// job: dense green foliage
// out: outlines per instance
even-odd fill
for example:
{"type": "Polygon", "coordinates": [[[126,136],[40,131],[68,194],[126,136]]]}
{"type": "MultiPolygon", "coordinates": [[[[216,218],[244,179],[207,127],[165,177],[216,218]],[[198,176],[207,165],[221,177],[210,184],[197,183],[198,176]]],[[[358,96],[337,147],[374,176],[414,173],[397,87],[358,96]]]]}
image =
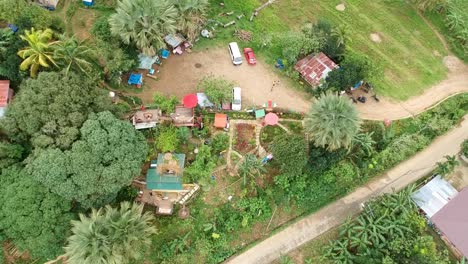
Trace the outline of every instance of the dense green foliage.
{"type": "Polygon", "coordinates": [[[176,149],[179,144],[178,130],[176,127],[170,126],[167,127],[161,126],[158,129],[157,137],[155,138],[156,148],[160,151],[164,153],[165,152],[172,152],[176,149]]]}
{"type": "Polygon", "coordinates": [[[112,34],[121,38],[124,43],[128,44],[133,43],[144,53],[151,56],[156,54],[158,50],[165,47],[164,36],[171,33],[175,33],[177,29],[176,25],[177,21],[178,12],[171,2],[167,0],[154,1],[142,0],[125,0],[119,1],[116,13],[110,16],[109,21],[110,27],[112,34]]]}
{"type": "Polygon", "coordinates": [[[446,17],[446,23],[454,38],[459,41],[467,55],[468,51],[468,2],[463,0],[448,0],[448,5],[446,17]]]}
{"type": "Polygon", "coordinates": [[[33,157],[29,159],[27,170],[30,175],[45,186],[51,191],[59,195],[67,201],[76,201],[86,208],[105,205],[114,199],[120,189],[124,186],[129,185],[134,177],[140,173],[142,162],[146,159],[147,149],[144,137],[127,122],[119,120],[109,112],[103,112],[96,114],[92,114],[80,129],[80,139],[72,144],[71,149],[63,151],[56,148],[51,148],[36,151],[33,157]]]}
{"type": "Polygon", "coordinates": [[[97,90],[96,85],[93,81],[73,74],[67,76],[63,73],[41,73],[37,79],[31,79],[27,80],[21,85],[19,93],[15,96],[15,100],[9,107],[5,117],[0,124],[8,136],[12,139],[18,142],[35,147],[56,147],[62,149],[66,149],[70,148],[73,142],[78,139],[80,126],[86,121],[89,113],[110,109],[110,101],[103,92],[97,90]]]}
{"type": "Polygon", "coordinates": [[[38,182],[37,182],[27,175],[19,166],[14,166],[2,170],[0,176],[0,231],[9,239],[21,250],[27,250],[33,258],[47,259],[51,259],[62,253],[62,246],[68,233],[70,226],[70,221],[73,217],[73,214],[69,213],[72,203],[63,201],[61,197],[55,194],[50,192],[38,182]]]}
{"type": "Polygon", "coordinates": [[[10,80],[12,87],[17,87],[22,79],[21,73],[18,69],[21,62],[21,58],[17,54],[18,50],[24,47],[24,42],[19,36],[14,34],[9,28],[4,29],[0,29],[0,78],[10,80]]]}
{"type": "Polygon", "coordinates": [[[143,205],[131,204],[128,202],[122,202],[118,208],[107,206],[103,209],[97,210],[93,209],[89,217],[80,213],[80,221],[72,221],[72,234],[68,239],[68,243],[65,248],[67,259],[67,263],[74,264],[91,264],[128,263],[135,260],[141,260],[151,243],[151,235],[156,234],[156,229],[153,225],[154,218],[149,212],[143,213],[143,205]]]}
{"type": "Polygon", "coordinates": [[[232,89],[236,84],[232,82],[216,76],[210,75],[202,78],[202,80],[198,83],[197,88],[200,91],[204,92],[209,100],[217,107],[223,102],[231,102],[232,98],[232,89]]]}
{"type": "Polygon", "coordinates": [[[468,139],[466,140],[462,143],[461,149],[461,153],[465,156],[468,157],[468,139]]]}
{"type": "Polygon", "coordinates": [[[329,94],[319,98],[311,107],[305,118],[305,130],[309,133],[310,139],[314,142],[316,146],[325,147],[331,151],[341,148],[349,148],[353,140],[359,132],[360,126],[360,121],[356,107],[347,99],[344,97],[329,94]]]}
{"type": "Polygon", "coordinates": [[[341,227],[338,239],[331,242],[329,246],[325,249],[325,257],[332,260],[335,263],[410,263],[428,263],[447,264],[451,263],[448,257],[448,251],[439,252],[433,237],[427,234],[428,227],[424,218],[419,214],[417,209],[410,196],[414,189],[409,188],[398,193],[392,194],[386,194],[371,201],[365,204],[364,211],[354,220],[350,220],[341,227]]]}
{"type": "Polygon", "coordinates": [[[174,112],[175,110],[175,106],[179,104],[181,104],[180,103],[179,99],[175,96],[166,97],[159,93],[154,93],[153,96],[154,105],[159,108],[162,112],[163,113],[170,114],[174,112]]]}

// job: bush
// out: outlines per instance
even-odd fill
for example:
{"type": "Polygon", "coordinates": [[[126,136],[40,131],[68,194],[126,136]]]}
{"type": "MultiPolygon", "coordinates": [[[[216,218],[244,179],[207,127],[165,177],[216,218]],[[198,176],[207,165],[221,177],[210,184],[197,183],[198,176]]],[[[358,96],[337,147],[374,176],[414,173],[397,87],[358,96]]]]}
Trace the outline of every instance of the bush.
{"type": "Polygon", "coordinates": [[[159,129],[157,137],[155,141],[156,148],[162,152],[171,152],[175,150],[178,147],[179,143],[179,138],[177,137],[177,133],[176,128],[172,126],[166,127],[160,126],[159,129]]]}
{"type": "Polygon", "coordinates": [[[198,83],[197,88],[199,91],[203,91],[211,102],[217,107],[221,102],[231,102],[232,98],[232,89],[236,84],[232,82],[221,78],[210,75],[206,76],[198,83]]]}
{"type": "Polygon", "coordinates": [[[155,93],[153,96],[153,100],[156,107],[157,106],[162,112],[167,114],[172,113],[175,111],[175,106],[179,104],[179,100],[174,96],[166,97],[159,93],[155,93]]]}
{"type": "Polygon", "coordinates": [[[214,155],[216,155],[223,151],[227,149],[229,145],[229,138],[228,134],[224,133],[221,133],[214,136],[211,143],[212,153],[214,155]]]}
{"type": "Polygon", "coordinates": [[[468,139],[466,140],[462,143],[462,148],[461,153],[466,157],[468,157],[468,139]]]}

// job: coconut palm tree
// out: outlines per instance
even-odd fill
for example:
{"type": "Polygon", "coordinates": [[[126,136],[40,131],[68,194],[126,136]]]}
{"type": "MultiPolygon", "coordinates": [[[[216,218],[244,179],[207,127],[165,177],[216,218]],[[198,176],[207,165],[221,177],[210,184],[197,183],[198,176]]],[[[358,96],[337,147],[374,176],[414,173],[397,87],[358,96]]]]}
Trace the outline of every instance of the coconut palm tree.
{"type": "Polygon", "coordinates": [[[335,38],[336,42],[336,44],[338,47],[344,45],[346,44],[344,43],[351,41],[351,40],[349,37],[349,29],[348,25],[344,24],[340,24],[332,29],[330,35],[335,38]]]}
{"type": "Polygon", "coordinates": [[[194,41],[198,35],[203,25],[206,21],[206,15],[208,4],[208,0],[179,0],[176,4],[179,11],[180,16],[177,25],[178,29],[184,33],[190,41],[194,41]]]}
{"type": "Polygon", "coordinates": [[[89,70],[92,65],[90,62],[92,59],[93,53],[91,49],[83,44],[83,41],[79,41],[73,37],[69,38],[62,36],[62,39],[57,44],[54,49],[54,56],[57,60],[57,64],[65,69],[65,73],[68,74],[70,70],[80,71],[86,74],[89,70]]]}
{"type": "Polygon", "coordinates": [[[175,33],[178,16],[178,9],[168,0],[123,0],[118,3],[117,11],[109,19],[110,29],[112,34],[120,37],[124,43],[128,44],[132,43],[144,53],[147,55],[154,55],[156,51],[166,46],[165,45],[163,37],[170,33],[175,33]]]}
{"type": "Polygon", "coordinates": [[[36,30],[32,27],[31,30],[25,30],[25,34],[20,36],[23,40],[27,42],[29,46],[17,52],[19,56],[24,59],[20,66],[20,70],[26,71],[29,67],[31,77],[36,77],[38,70],[42,67],[48,68],[51,65],[57,66],[54,59],[53,54],[53,46],[58,43],[55,41],[51,41],[53,36],[53,32],[51,29],[41,30],[36,30]]]}
{"type": "Polygon", "coordinates": [[[376,142],[372,139],[373,132],[369,132],[371,133],[358,133],[353,139],[350,146],[349,151],[350,151],[354,148],[358,148],[363,150],[366,155],[370,156],[371,153],[372,155],[373,150],[373,146],[376,142]]]}
{"type": "Polygon", "coordinates": [[[72,221],[72,234],[68,239],[68,243],[64,250],[67,257],[67,263],[74,264],[104,264],[129,263],[130,261],[139,259],[151,243],[151,236],[157,232],[152,224],[153,216],[148,213],[143,213],[143,205],[131,204],[128,202],[122,202],[119,208],[114,208],[107,206],[103,209],[97,210],[93,209],[89,217],[84,215],[80,214],[80,221],[72,221]]]}
{"type": "Polygon", "coordinates": [[[252,185],[255,181],[255,177],[259,176],[266,172],[266,170],[262,165],[261,161],[257,159],[256,155],[249,154],[247,155],[246,155],[244,160],[239,166],[238,171],[240,176],[243,177],[243,185],[246,186],[250,178],[250,182],[252,185]]]}
{"type": "Polygon", "coordinates": [[[331,151],[344,147],[345,148],[349,148],[353,140],[359,131],[360,127],[360,121],[357,110],[351,102],[343,97],[341,97],[331,94],[327,94],[327,95],[320,97],[311,107],[305,118],[305,130],[309,133],[309,137],[314,143],[317,146],[326,148],[331,151]]]}

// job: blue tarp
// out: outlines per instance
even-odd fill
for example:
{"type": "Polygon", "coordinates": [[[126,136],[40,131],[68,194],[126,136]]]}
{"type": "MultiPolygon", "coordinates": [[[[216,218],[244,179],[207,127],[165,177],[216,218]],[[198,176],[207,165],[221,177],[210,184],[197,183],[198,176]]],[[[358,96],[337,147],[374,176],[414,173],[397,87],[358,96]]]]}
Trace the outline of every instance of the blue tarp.
{"type": "Polygon", "coordinates": [[[12,24],[8,24],[8,26],[15,34],[18,30],[18,27],[12,24]]]}
{"type": "Polygon", "coordinates": [[[94,0],[83,0],[83,3],[84,5],[90,7],[88,6],[93,6],[94,2],[94,0]]]}
{"type": "Polygon", "coordinates": [[[133,73],[129,75],[128,84],[131,85],[138,85],[142,84],[142,74],[138,73],[133,73]]]}
{"type": "Polygon", "coordinates": [[[165,49],[162,49],[160,50],[161,56],[163,59],[167,59],[168,58],[170,53],[169,51],[165,49]]]}

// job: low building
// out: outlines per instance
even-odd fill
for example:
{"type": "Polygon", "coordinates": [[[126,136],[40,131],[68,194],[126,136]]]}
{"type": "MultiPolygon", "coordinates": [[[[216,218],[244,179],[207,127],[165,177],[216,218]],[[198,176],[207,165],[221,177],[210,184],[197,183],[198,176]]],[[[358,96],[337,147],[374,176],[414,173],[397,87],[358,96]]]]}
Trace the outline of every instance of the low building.
{"type": "Polygon", "coordinates": [[[132,118],[132,122],[135,128],[138,129],[154,128],[160,121],[161,114],[161,110],[157,109],[150,109],[152,110],[138,111],[134,114],[132,118]]]}
{"type": "Polygon", "coordinates": [[[295,66],[295,70],[299,72],[302,78],[313,87],[319,86],[322,80],[325,80],[329,72],[334,71],[332,70],[336,69],[340,67],[331,60],[331,59],[321,52],[315,55],[312,54],[298,61],[295,66]]]}
{"type": "Polygon", "coordinates": [[[441,233],[443,239],[453,245],[460,255],[468,258],[468,212],[467,208],[468,202],[468,188],[465,188],[460,192],[435,214],[431,218],[431,220],[436,227],[441,233]]]}
{"type": "Polygon", "coordinates": [[[468,212],[467,208],[468,200],[468,188],[465,188],[459,193],[450,183],[438,176],[434,178],[412,194],[412,199],[424,213],[433,225],[439,232],[442,238],[456,255],[468,257],[468,212]]]}
{"type": "Polygon", "coordinates": [[[214,123],[214,127],[224,129],[229,127],[228,118],[229,117],[225,114],[220,113],[216,113],[215,116],[214,123]]]}
{"type": "Polygon", "coordinates": [[[183,106],[177,106],[176,105],[175,112],[170,115],[175,126],[180,127],[184,126],[191,127],[195,125],[194,110],[194,108],[187,108],[183,106]]]}
{"type": "Polygon", "coordinates": [[[8,80],[0,80],[0,118],[4,116],[8,105],[11,101],[13,97],[14,92],[13,89],[10,88],[10,81],[8,80]]]}
{"type": "Polygon", "coordinates": [[[150,167],[147,172],[146,177],[146,187],[139,199],[141,201],[156,206],[158,214],[173,214],[174,204],[178,203],[182,205],[199,189],[199,186],[195,184],[184,184],[182,179],[185,160],[185,154],[160,153],[156,160],[151,161],[150,167]]]}

